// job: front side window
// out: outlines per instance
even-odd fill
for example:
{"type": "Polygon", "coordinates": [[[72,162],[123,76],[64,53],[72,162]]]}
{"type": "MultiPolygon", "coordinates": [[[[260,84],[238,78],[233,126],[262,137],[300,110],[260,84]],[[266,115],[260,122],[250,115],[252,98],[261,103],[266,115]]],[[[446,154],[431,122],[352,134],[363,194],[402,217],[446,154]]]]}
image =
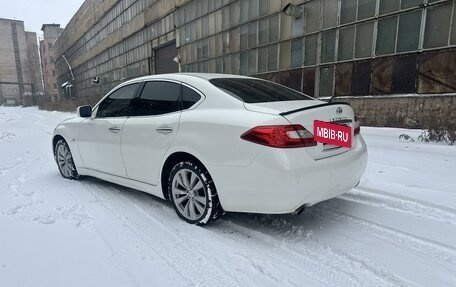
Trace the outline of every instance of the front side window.
{"type": "Polygon", "coordinates": [[[236,98],[246,103],[257,103],[283,101],[304,100],[313,100],[313,98],[283,86],[270,82],[261,80],[251,79],[227,78],[219,78],[210,80],[212,84],[236,98]]]}
{"type": "Polygon", "coordinates": [[[119,117],[128,116],[130,111],[130,103],[134,98],[136,94],[138,88],[140,84],[138,83],[122,87],[118,89],[112,93],[105,99],[100,103],[98,107],[96,116],[97,118],[112,117],[119,117]]]}
{"type": "Polygon", "coordinates": [[[179,110],[178,102],[181,88],[180,85],[175,83],[162,81],[152,81],[146,83],[139,99],[135,100],[134,107],[134,115],[136,116],[159,115],[174,112],[179,110]]]}

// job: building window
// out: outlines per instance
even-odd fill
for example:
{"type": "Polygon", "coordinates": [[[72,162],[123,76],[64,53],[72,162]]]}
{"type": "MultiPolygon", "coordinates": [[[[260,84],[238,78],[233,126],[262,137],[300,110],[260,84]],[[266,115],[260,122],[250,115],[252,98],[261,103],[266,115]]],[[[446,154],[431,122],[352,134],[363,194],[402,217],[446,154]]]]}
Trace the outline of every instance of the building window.
{"type": "Polygon", "coordinates": [[[400,94],[409,93],[413,93],[416,91],[417,63],[416,54],[398,57],[394,59],[394,67],[392,83],[392,93],[400,94]]]}
{"type": "MultiPolygon", "coordinates": [[[[224,21],[227,21],[229,26],[235,26],[239,24],[240,18],[240,7],[239,2],[235,2],[230,5],[230,19],[226,20],[224,18],[224,21]]],[[[213,1],[209,1],[210,3],[213,1]]]]}
{"type": "Polygon", "coordinates": [[[279,68],[282,70],[288,69],[290,68],[291,52],[291,40],[289,40],[280,43],[280,51],[279,68]]]}
{"type": "Polygon", "coordinates": [[[395,52],[396,40],[397,21],[398,17],[394,16],[395,17],[384,18],[378,21],[377,39],[376,44],[376,55],[380,55],[391,54],[395,52]]]}
{"type": "Polygon", "coordinates": [[[328,28],[335,27],[337,24],[338,4],[338,0],[322,0],[323,18],[323,29],[328,28]]]}
{"type": "Polygon", "coordinates": [[[351,94],[352,72],[353,65],[352,61],[347,63],[343,63],[336,66],[335,77],[335,95],[342,96],[350,96],[351,94]]]}
{"type": "Polygon", "coordinates": [[[257,72],[257,49],[253,49],[248,52],[248,74],[256,74],[257,72]]]}
{"type": "Polygon", "coordinates": [[[357,7],[357,0],[343,0],[345,1],[341,1],[341,11],[340,20],[341,24],[349,23],[355,21],[356,17],[357,7]]]}
{"type": "Polygon", "coordinates": [[[358,20],[360,20],[373,17],[375,14],[376,4],[376,0],[358,0],[358,20]]]}
{"type": "Polygon", "coordinates": [[[241,0],[240,3],[240,23],[244,23],[248,21],[249,11],[249,0],[241,0]]]}
{"type": "Polygon", "coordinates": [[[303,43],[302,38],[297,38],[299,39],[293,39],[291,43],[291,68],[301,67],[302,66],[303,58],[303,43]]]}
{"type": "Polygon", "coordinates": [[[269,11],[270,4],[269,1],[271,0],[261,0],[259,3],[259,16],[261,17],[267,15],[269,11]]]}
{"type": "Polygon", "coordinates": [[[399,9],[400,0],[393,0],[383,1],[379,0],[380,4],[379,10],[379,14],[381,15],[398,11],[399,9]]]}
{"type": "Polygon", "coordinates": [[[268,57],[268,47],[263,47],[258,49],[258,72],[261,73],[265,72],[267,71],[268,57]]]}
{"type": "Polygon", "coordinates": [[[320,1],[316,0],[318,1],[310,1],[310,2],[306,4],[306,33],[311,33],[317,31],[319,27],[318,27],[320,11],[320,1]]]}
{"type": "Polygon", "coordinates": [[[303,77],[302,84],[302,92],[308,95],[313,96],[315,95],[315,68],[311,68],[307,69],[304,69],[302,79],[303,77]]]}
{"type": "Polygon", "coordinates": [[[259,45],[262,45],[268,43],[268,41],[269,19],[268,18],[260,20],[259,25],[259,45]]]}
{"type": "Polygon", "coordinates": [[[300,69],[296,70],[287,71],[279,72],[278,75],[278,81],[279,83],[297,91],[301,91],[302,81],[302,71],[303,70],[300,69]]]}
{"type": "Polygon", "coordinates": [[[256,21],[248,24],[248,48],[252,48],[256,46],[257,44],[257,38],[258,22],[256,21]]]}
{"type": "MultiPolygon", "coordinates": [[[[249,8],[248,12],[249,16],[249,20],[253,20],[258,18],[259,12],[259,0],[249,0],[249,8]]],[[[261,0],[263,1],[265,0],[261,0]]]]}
{"type": "Polygon", "coordinates": [[[317,35],[313,35],[305,38],[305,65],[307,66],[314,65],[316,64],[317,46],[317,35]]]}
{"type": "Polygon", "coordinates": [[[424,39],[423,48],[433,48],[446,46],[448,43],[449,34],[449,30],[451,22],[451,9],[452,3],[447,3],[449,4],[432,7],[427,10],[426,23],[424,39]]]}
{"type": "Polygon", "coordinates": [[[282,15],[282,16],[280,19],[281,22],[280,27],[280,39],[283,40],[287,40],[291,38],[291,28],[292,18],[294,21],[294,18],[282,15]]]}
{"type": "Polygon", "coordinates": [[[339,30],[339,37],[338,56],[338,60],[341,60],[340,61],[353,59],[354,45],[355,28],[356,27],[352,26],[347,28],[339,30]]]}
{"type": "Polygon", "coordinates": [[[278,62],[278,45],[276,44],[272,45],[271,44],[268,48],[268,71],[273,71],[277,70],[278,65],[277,60],[278,62]]]}
{"type": "Polygon", "coordinates": [[[417,93],[447,93],[456,92],[456,54],[454,50],[443,50],[441,51],[437,51],[427,52],[419,55],[419,75],[417,93]]]}
{"type": "Polygon", "coordinates": [[[391,93],[392,85],[394,57],[383,57],[373,61],[372,70],[371,94],[376,95],[383,95],[391,93]]]}
{"type": "Polygon", "coordinates": [[[319,92],[319,96],[321,97],[332,96],[333,94],[334,73],[334,66],[326,66],[320,68],[320,77],[319,92]]]}
{"type": "Polygon", "coordinates": [[[371,59],[367,61],[358,61],[353,64],[353,69],[351,82],[351,95],[369,95],[370,86],[371,80],[371,74],[372,66],[371,59]]]}
{"type": "Polygon", "coordinates": [[[202,33],[202,37],[207,37],[209,34],[209,18],[210,17],[206,16],[202,18],[201,19],[201,25],[202,33]]]}
{"type": "Polygon", "coordinates": [[[233,74],[239,74],[240,66],[240,58],[239,53],[235,53],[237,54],[232,54],[230,57],[231,63],[230,67],[232,75],[233,74]]]}
{"type": "Polygon", "coordinates": [[[232,30],[229,33],[230,42],[230,46],[229,48],[231,52],[235,52],[239,51],[240,47],[240,28],[232,30]]]}
{"type": "Polygon", "coordinates": [[[453,10],[453,18],[451,30],[452,32],[450,43],[452,45],[456,45],[456,5],[455,3],[453,10]]]}
{"type": "MultiPolygon", "coordinates": [[[[294,19],[291,23],[291,37],[293,38],[301,36],[304,34],[305,21],[305,17],[302,17],[302,16],[298,19],[294,19]]],[[[303,7],[302,5],[301,7],[303,7]]]]}
{"type": "Polygon", "coordinates": [[[401,9],[405,9],[418,6],[422,4],[423,4],[423,0],[401,0],[401,9]]]}
{"type": "Polygon", "coordinates": [[[269,18],[269,43],[278,41],[279,37],[279,14],[276,14],[276,15],[269,18]]]}
{"type": "Polygon", "coordinates": [[[248,48],[248,25],[244,25],[240,27],[240,49],[243,50],[248,48]]]}
{"type": "Polygon", "coordinates": [[[321,62],[324,63],[333,62],[334,60],[335,52],[335,48],[336,30],[330,30],[332,31],[325,32],[322,34],[321,53],[321,62]]]}
{"type": "Polygon", "coordinates": [[[372,53],[373,34],[374,22],[368,22],[357,25],[356,30],[356,36],[355,57],[358,58],[363,58],[370,57],[372,53]]]}
{"type": "Polygon", "coordinates": [[[235,70],[231,70],[231,60],[230,55],[227,55],[223,57],[223,73],[227,74],[232,73],[236,74],[235,70]]]}
{"type": "Polygon", "coordinates": [[[421,17],[422,11],[418,10],[400,15],[399,23],[399,27],[397,48],[397,52],[403,52],[414,51],[418,50],[419,37],[420,33],[421,21],[421,17]]]}
{"type": "Polygon", "coordinates": [[[246,75],[248,71],[248,52],[244,52],[240,53],[240,68],[239,73],[242,75],[246,75]]]}

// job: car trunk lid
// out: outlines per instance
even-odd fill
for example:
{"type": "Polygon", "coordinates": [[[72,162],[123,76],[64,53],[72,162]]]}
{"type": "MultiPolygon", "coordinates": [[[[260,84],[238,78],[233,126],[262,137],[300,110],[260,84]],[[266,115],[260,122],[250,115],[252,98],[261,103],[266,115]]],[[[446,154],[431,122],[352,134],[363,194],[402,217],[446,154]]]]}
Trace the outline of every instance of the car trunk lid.
{"type": "MultiPolygon", "coordinates": [[[[328,103],[316,100],[314,101],[298,101],[274,102],[250,104],[244,103],[246,109],[251,111],[258,112],[281,115],[291,124],[297,124],[301,125],[307,130],[313,134],[314,128],[314,121],[317,120],[351,127],[352,139],[354,138],[353,130],[355,125],[353,108],[347,103],[328,103]]],[[[352,144],[351,148],[341,147],[328,144],[318,143],[317,146],[304,148],[313,159],[317,160],[337,155],[348,151],[356,146],[356,141],[352,140],[352,144]]]]}

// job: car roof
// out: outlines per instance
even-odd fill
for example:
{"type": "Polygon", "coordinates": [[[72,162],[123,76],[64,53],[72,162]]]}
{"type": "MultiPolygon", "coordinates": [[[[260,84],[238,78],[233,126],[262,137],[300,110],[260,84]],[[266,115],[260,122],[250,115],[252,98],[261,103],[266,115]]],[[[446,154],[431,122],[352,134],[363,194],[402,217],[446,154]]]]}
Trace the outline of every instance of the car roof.
{"type": "Polygon", "coordinates": [[[159,74],[153,75],[132,79],[121,84],[128,84],[143,81],[158,79],[164,79],[180,81],[184,81],[193,78],[193,79],[197,78],[200,79],[209,80],[219,78],[238,78],[251,79],[255,79],[255,78],[244,76],[230,74],[208,73],[170,73],[166,74],[159,74]]]}

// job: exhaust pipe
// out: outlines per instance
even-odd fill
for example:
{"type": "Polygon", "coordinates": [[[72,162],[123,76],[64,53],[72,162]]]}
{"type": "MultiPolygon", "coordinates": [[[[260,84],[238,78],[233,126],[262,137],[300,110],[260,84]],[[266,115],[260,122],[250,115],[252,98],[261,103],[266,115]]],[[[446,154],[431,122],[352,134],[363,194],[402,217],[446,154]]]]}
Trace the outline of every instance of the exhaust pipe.
{"type": "Polygon", "coordinates": [[[303,205],[294,211],[293,214],[298,216],[302,214],[304,211],[306,206],[305,204],[303,205]]]}

